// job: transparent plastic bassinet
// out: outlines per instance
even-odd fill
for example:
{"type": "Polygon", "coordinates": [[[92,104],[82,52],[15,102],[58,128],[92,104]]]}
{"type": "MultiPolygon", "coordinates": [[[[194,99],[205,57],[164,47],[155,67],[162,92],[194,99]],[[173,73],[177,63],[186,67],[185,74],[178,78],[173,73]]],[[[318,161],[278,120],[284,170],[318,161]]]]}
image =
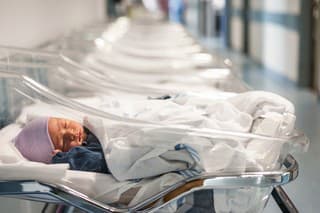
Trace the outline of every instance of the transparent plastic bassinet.
{"type": "MultiPolygon", "coordinates": [[[[28,106],[33,106],[41,103],[41,108],[33,110],[33,116],[61,116],[81,122],[84,117],[89,117],[93,120],[103,122],[102,126],[106,132],[105,139],[116,143],[119,138],[126,140],[128,144],[134,143],[134,147],[143,147],[147,145],[170,147],[182,138],[185,144],[189,145],[199,152],[201,158],[200,163],[204,168],[202,172],[189,178],[181,177],[176,173],[163,174],[149,179],[136,180],[125,183],[139,185],[139,190],[144,190],[143,195],[137,199],[139,192],[126,195],[131,202],[119,202],[120,197],[116,199],[101,190],[106,190],[112,186],[100,183],[106,175],[95,175],[87,188],[77,182],[80,177],[68,179],[71,175],[78,172],[66,170],[67,176],[59,175],[58,170],[50,174],[50,169],[45,170],[51,175],[41,175],[41,171],[33,172],[33,166],[24,167],[29,164],[16,159],[4,150],[1,150],[0,179],[0,195],[5,196],[48,202],[61,203],[74,206],[89,212],[125,212],[140,211],[149,212],[162,211],[167,212],[176,211],[189,205],[188,200],[193,199],[195,202],[198,193],[211,193],[206,198],[209,203],[213,200],[212,211],[221,212],[242,210],[242,212],[261,212],[266,204],[273,187],[287,183],[295,179],[298,173],[298,166],[294,159],[288,154],[297,151],[304,151],[308,145],[308,139],[301,133],[295,130],[292,134],[281,137],[270,137],[248,133],[194,128],[181,125],[163,125],[115,116],[81,104],[73,101],[24,75],[12,71],[10,72],[1,72],[1,110],[2,126],[8,125],[1,130],[1,143],[5,143],[10,125],[14,125],[18,128],[22,124],[26,122],[23,109],[28,106]],[[252,142],[273,147],[278,154],[271,165],[259,165],[259,159],[248,159],[249,154],[245,148],[247,144],[252,142]],[[227,146],[236,150],[241,157],[235,158],[228,156],[221,156],[225,162],[230,162],[228,167],[214,170],[212,166],[217,159],[207,151],[218,144],[227,146]],[[156,190],[148,191],[149,183],[170,174],[179,178],[164,182],[156,190]],[[122,132],[109,132],[118,127],[131,130],[122,132]],[[139,141],[133,142],[130,140],[139,137],[139,141]],[[251,162],[257,162],[255,166],[251,162]],[[20,175],[19,170],[23,171],[20,175]]],[[[115,184],[123,183],[116,180],[115,184]]],[[[83,171],[80,176],[86,176],[83,171]]],[[[14,133],[9,140],[15,137],[14,133]]],[[[119,141],[119,146],[123,143],[119,141]]],[[[37,163],[33,164],[37,168],[37,163]]]]}
{"type": "Polygon", "coordinates": [[[218,59],[204,52],[203,51],[186,55],[179,52],[179,49],[165,49],[151,50],[140,48],[132,47],[132,45],[112,42],[107,41],[101,37],[97,37],[93,40],[80,39],[76,36],[65,37],[59,39],[49,46],[52,50],[67,49],[75,51],[91,51],[92,54],[99,56],[101,61],[113,67],[118,67],[134,72],[141,72],[143,73],[148,72],[155,73],[162,72],[170,74],[172,72],[189,72],[198,68],[208,67],[218,63],[218,59]],[[119,59],[122,62],[119,64],[119,59]]]}
{"type": "Polygon", "coordinates": [[[165,58],[174,58],[179,59],[202,51],[202,49],[193,38],[187,35],[183,28],[179,25],[168,23],[156,23],[157,26],[147,25],[142,26],[127,18],[122,17],[107,25],[94,26],[92,30],[90,26],[85,29],[78,31],[67,36],[66,39],[78,40],[95,41],[101,48],[101,44],[105,42],[113,46],[113,48],[119,50],[120,52],[135,56],[139,56],[156,59],[165,58]],[[142,43],[140,40],[141,36],[146,36],[142,43]]]}
{"type": "MultiPolygon", "coordinates": [[[[200,85],[187,85],[182,81],[179,87],[163,87],[162,84],[156,85],[145,85],[137,84],[133,77],[127,76],[128,79],[120,79],[107,72],[102,73],[97,70],[83,66],[69,59],[54,52],[37,51],[33,50],[4,47],[0,47],[1,60],[0,61],[1,70],[11,70],[20,72],[25,74],[37,81],[47,86],[55,91],[62,93],[69,97],[88,97],[93,95],[98,96],[104,96],[108,95],[117,97],[122,96],[134,96],[135,99],[150,97],[154,97],[166,95],[174,95],[186,93],[210,98],[214,92],[224,91],[233,92],[242,92],[247,90],[247,86],[230,72],[224,74],[216,70],[208,70],[199,74],[206,75],[213,75],[207,79],[204,75],[201,81],[208,82],[208,86],[200,85]],[[201,94],[195,94],[196,91],[201,91],[201,94]]],[[[219,71],[229,71],[227,69],[223,69],[219,71]]]]}
{"type": "MultiPolygon", "coordinates": [[[[178,24],[166,22],[161,22],[157,21],[148,23],[141,23],[141,21],[127,18],[128,17],[120,17],[113,22],[109,23],[108,27],[103,30],[102,36],[106,40],[112,42],[127,43],[136,47],[147,49],[173,49],[179,48],[190,47],[196,44],[195,39],[191,38],[182,26],[178,24]],[[144,41],[138,40],[142,35],[145,39],[144,41]]],[[[199,51],[199,47],[186,51],[181,51],[187,54],[199,51]]]]}
{"type": "MultiPolygon", "coordinates": [[[[202,91],[211,87],[220,88],[226,91],[230,91],[234,90],[241,91],[245,87],[239,88],[239,82],[235,83],[239,74],[236,69],[232,64],[230,60],[219,56],[202,52],[197,53],[186,56],[182,56],[176,53],[169,57],[166,53],[166,49],[157,49],[158,53],[155,55],[147,48],[138,48],[132,47],[128,44],[124,45],[122,42],[110,41],[104,39],[102,35],[99,37],[87,39],[85,29],[80,36],[78,32],[67,37],[62,38],[46,47],[46,49],[58,51],[65,57],[94,70],[102,74],[109,74],[122,81],[132,82],[133,79],[138,84],[171,89],[182,88],[186,90],[187,83],[194,90],[201,87],[202,91]],[[181,80],[181,75],[185,76],[181,80]]],[[[107,31],[102,34],[112,36],[113,32],[107,31]]],[[[132,40],[131,45],[137,43],[132,40]]],[[[148,42],[140,38],[144,43],[148,42]]]]}
{"type": "MultiPolygon", "coordinates": [[[[160,33],[152,31],[158,31],[158,26],[149,26],[142,30],[134,25],[122,27],[121,22],[122,18],[109,25],[106,30],[94,39],[87,39],[86,33],[91,35],[90,28],[87,33],[83,29],[83,32],[77,32],[67,37],[62,38],[55,43],[51,48],[60,49],[69,49],[81,51],[90,49],[95,51],[91,53],[97,56],[100,61],[112,67],[116,67],[128,70],[134,72],[142,72],[146,75],[146,72],[157,73],[161,72],[169,74],[172,72],[176,72],[180,71],[182,73],[189,72],[190,69],[194,69],[198,67],[206,67],[214,65],[217,66],[218,59],[209,54],[205,53],[202,47],[194,41],[192,37],[188,36],[188,39],[192,40],[193,44],[182,46],[176,45],[182,38],[174,32],[170,33],[170,29],[162,29],[163,34],[170,34],[169,40],[164,36],[155,36],[160,33]],[[166,46],[162,45],[153,48],[148,46],[156,46],[160,43],[166,44],[166,46]],[[137,45],[141,40],[143,45],[137,45]],[[81,36],[78,34],[84,34],[81,36]],[[154,39],[148,39],[149,37],[154,39]]],[[[183,30],[182,26],[173,26],[183,30]]]]}
{"type": "MultiPolygon", "coordinates": [[[[225,91],[236,91],[240,92],[246,90],[246,86],[239,79],[239,73],[231,67],[226,65],[224,61],[230,64],[229,60],[217,58],[215,63],[211,66],[206,68],[196,70],[189,67],[185,69],[169,69],[161,68],[165,62],[158,63],[154,59],[150,60],[145,58],[140,64],[146,65],[145,61],[152,65],[155,69],[146,68],[130,64],[130,56],[123,57],[116,54],[117,53],[109,52],[114,56],[109,57],[109,53],[106,53],[96,50],[92,51],[94,44],[87,44],[92,47],[87,47],[87,51],[85,41],[78,42],[72,41],[73,44],[58,45],[53,48],[55,51],[59,51],[62,56],[69,60],[82,65],[96,71],[101,75],[108,75],[113,76],[113,78],[123,82],[134,82],[137,84],[152,87],[156,87],[171,90],[188,90],[205,92],[207,90],[214,88],[225,91]],[[180,78],[182,74],[185,78],[180,78]]],[[[211,57],[211,55],[202,53],[197,56],[201,57],[211,57]]],[[[189,63],[190,59],[182,59],[188,63],[189,63]]]]}

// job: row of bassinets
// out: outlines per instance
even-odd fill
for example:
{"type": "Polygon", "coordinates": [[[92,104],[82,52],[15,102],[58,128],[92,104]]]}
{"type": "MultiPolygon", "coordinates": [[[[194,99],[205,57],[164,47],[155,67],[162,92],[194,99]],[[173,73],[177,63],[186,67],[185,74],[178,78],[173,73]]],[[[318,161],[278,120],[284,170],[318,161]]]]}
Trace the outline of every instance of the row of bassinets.
{"type": "Polygon", "coordinates": [[[79,31],[72,36],[61,38],[49,45],[46,50],[33,50],[5,47],[0,48],[1,59],[0,74],[3,91],[1,111],[2,124],[9,124],[0,131],[2,147],[0,151],[0,177],[9,184],[13,180],[33,180],[71,188],[95,200],[109,205],[103,206],[97,204],[94,208],[110,208],[115,211],[122,210],[150,208],[155,210],[161,207],[163,212],[175,212],[188,200],[181,195],[196,189],[215,188],[217,183],[210,184],[214,174],[220,176],[223,187],[213,193],[214,205],[209,206],[217,212],[241,211],[246,212],[262,210],[273,185],[279,183],[261,183],[261,187],[255,183],[257,177],[250,176],[251,172],[268,172],[280,169],[288,152],[305,150],[309,144],[305,136],[296,132],[294,107],[291,102],[275,94],[261,91],[250,91],[238,77],[235,64],[217,54],[209,54],[179,25],[151,20],[141,22],[122,17],[107,25],[99,25],[79,31]],[[14,138],[26,123],[40,116],[68,118],[82,123],[99,138],[111,175],[68,170],[68,165],[62,164],[50,165],[26,160],[13,145],[14,138]],[[250,179],[246,184],[230,189],[225,177],[226,173],[231,174],[236,181],[240,174],[247,174],[250,179]],[[188,181],[183,186],[182,181],[188,181]]]}

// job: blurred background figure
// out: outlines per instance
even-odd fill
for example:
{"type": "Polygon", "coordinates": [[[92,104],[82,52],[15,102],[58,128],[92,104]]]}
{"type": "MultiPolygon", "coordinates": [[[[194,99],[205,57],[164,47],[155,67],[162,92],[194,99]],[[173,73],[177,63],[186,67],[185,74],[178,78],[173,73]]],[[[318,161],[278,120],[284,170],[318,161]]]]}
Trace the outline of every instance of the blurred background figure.
{"type": "Polygon", "coordinates": [[[215,32],[212,34],[215,36],[221,36],[221,35],[223,32],[223,22],[222,24],[224,12],[225,6],[225,0],[213,0],[211,3],[212,10],[213,12],[214,24],[214,28],[215,32]]]}
{"type": "Polygon", "coordinates": [[[168,1],[170,0],[158,0],[159,6],[165,17],[168,18],[169,12],[169,8],[168,1]]]}
{"type": "Polygon", "coordinates": [[[184,24],[185,22],[184,14],[185,12],[186,5],[184,0],[169,0],[169,20],[173,22],[184,24]]]}
{"type": "Polygon", "coordinates": [[[143,3],[146,9],[151,12],[158,12],[160,8],[159,9],[159,5],[158,0],[142,0],[143,3]]]}
{"type": "Polygon", "coordinates": [[[154,17],[160,19],[166,19],[168,15],[168,4],[168,0],[142,0],[143,5],[147,11],[151,13],[153,16],[154,17]]]}

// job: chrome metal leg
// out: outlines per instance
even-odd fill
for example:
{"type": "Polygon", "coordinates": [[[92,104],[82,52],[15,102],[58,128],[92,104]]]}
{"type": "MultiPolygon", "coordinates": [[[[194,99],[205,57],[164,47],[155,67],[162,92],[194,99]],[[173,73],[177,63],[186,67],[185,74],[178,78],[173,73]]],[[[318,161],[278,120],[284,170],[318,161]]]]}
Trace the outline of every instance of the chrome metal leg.
{"type": "Polygon", "coordinates": [[[291,200],[287,194],[281,186],[277,186],[276,188],[275,186],[272,192],[272,196],[278,205],[282,212],[287,213],[297,213],[299,212],[292,201],[291,200]]]}

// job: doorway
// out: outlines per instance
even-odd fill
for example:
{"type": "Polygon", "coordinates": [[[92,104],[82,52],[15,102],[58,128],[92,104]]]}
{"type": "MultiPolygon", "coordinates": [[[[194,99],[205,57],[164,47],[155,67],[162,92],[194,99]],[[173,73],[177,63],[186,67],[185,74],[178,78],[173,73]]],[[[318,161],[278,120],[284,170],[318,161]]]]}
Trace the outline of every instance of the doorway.
{"type": "Polygon", "coordinates": [[[313,77],[314,75],[313,82],[313,88],[314,88],[316,92],[318,97],[320,97],[320,0],[314,0],[313,3],[313,30],[312,37],[314,45],[312,46],[314,47],[313,52],[314,52],[313,57],[313,77]]]}

